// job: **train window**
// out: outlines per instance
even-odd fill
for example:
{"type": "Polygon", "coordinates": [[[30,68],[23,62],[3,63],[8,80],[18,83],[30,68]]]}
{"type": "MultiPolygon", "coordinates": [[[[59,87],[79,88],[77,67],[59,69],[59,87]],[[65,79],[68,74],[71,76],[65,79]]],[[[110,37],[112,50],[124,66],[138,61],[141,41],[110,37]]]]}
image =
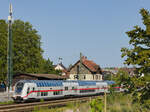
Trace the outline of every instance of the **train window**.
{"type": "Polygon", "coordinates": [[[48,92],[41,92],[41,96],[48,96],[48,92]]]}
{"type": "Polygon", "coordinates": [[[34,86],[33,88],[33,92],[35,90],[34,86]]]}
{"type": "Polygon", "coordinates": [[[62,95],[62,91],[55,91],[54,90],[53,95],[62,95]]]}
{"type": "MultiPolygon", "coordinates": [[[[37,92],[37,96],[40,96],[40,92],[37,92]]],[[[39,90],[38,89],[38,91],[39,91],[39,90]]]]}
{"type": "Polygon", "coordinates": [[[54,90],[53,95],[57,95],[57,93],[59,92],[55,91],[54,90]]]}
{"type": "Polygon", "coordinates": [[[62,91],[61,89],[60,94],[63,94],[63,90],[62,91]]]}
{"type": "Polygon", "coordinates": [[[41,96],[44,96],[43,93],[44,92],[41,92],[41,96]]]}
{"type": "Polygon", "coordinates": [[[95,90],[93,89],[90,89],[86,90],[80,90],[80,93],[86,93],[91,92],[95,92],[95,90]]]}
{"type": "Polygon", "coordinates": [[[68,87],[65,87],[65,90],[68,90],[68,87]]]}
{"type": "Polygon", "coordinates": [[[28,95],[29,93],[30,88],[28,86],[27,93],[28,95]]]}
{"type": "Polygon", "coordinates": [[[44,96],[48,96],[48,92],[44,92],[44,96]]]}
{"type": "Polygon", "coordinates": [[[21,93],[22,89],[23,89],[24,83],[20,82],[16,85],[15,92],[17,93],[21,93]]]}

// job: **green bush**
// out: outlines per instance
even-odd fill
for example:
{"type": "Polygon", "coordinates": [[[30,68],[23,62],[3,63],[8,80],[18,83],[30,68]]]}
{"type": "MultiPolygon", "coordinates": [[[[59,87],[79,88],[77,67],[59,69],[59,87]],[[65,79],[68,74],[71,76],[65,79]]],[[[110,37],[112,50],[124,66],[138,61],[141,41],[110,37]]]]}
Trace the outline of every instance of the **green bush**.
{"type": "Polygon", "coordinates": [[[94,99],[90,102],[91,112],[102,112],[103,110],[104,104],[103,106],[103,101],[100,97],[96,99],[94,99]]]}

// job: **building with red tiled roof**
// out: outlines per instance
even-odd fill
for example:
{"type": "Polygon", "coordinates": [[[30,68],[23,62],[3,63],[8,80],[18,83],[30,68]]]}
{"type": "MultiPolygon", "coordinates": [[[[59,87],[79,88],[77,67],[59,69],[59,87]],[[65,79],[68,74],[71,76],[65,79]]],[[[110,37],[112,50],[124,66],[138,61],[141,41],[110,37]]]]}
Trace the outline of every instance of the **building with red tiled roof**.
{"type": "Polygon", "coordinates": [[[100,66],[96,64],[96,63],[92,61],[87,59],[86,57],[82,56],[82,58],[75,63],[69,70],[70,73],[69,78],[71,80],[78,80],[76,79],[81,80],[102,80],[102,72],[100,66]]]}

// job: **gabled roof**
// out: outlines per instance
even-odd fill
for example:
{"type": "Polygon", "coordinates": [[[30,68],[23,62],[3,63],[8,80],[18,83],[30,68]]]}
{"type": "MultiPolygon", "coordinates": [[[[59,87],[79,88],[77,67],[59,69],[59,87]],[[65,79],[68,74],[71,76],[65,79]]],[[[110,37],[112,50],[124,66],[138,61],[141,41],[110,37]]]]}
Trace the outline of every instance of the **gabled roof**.
{"type": "Polygon", "coordinates": [[[61,63],[59,65],[65,69],[66,70],[67,70],[65,66],[61,63]]]}
{"type": "Polygon", "coordinates": [[[100,68],[99,65],[98,65],[92,61],[91,60],[83,59],[82,58],[82,63],[89,69],[93,72],[95,72],[100,68]]]}
{"type": "MultiPolygon", "coordinates": [[[[88,60],[87,58],[83,56],[82,59],[82,64],[86,67],[92,72],[98,72],[96,71],[101,70],[99,65],[98,65],[94,62],[92,60],[88,60]]],[[[76,64],[80,63],[80,61],[79,59],[70,69],[69,72],[76,64]]]]}
{"type": "Polygon", "coordinates": [[[65,66],[61,63],[60,63],[56,65],[53,65],[54,67],[55,68],[59,66],[60,66],[65,70],[67,70],[65,66]]]}

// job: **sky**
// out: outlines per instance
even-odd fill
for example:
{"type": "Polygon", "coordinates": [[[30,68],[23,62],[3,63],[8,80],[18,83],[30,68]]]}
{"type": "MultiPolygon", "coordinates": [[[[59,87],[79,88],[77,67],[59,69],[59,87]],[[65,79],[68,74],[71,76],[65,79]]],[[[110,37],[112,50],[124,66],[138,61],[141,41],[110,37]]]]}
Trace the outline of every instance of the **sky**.
{"type": "Polygon", "coordinates": [[[41,35],[42,48],[44,51],[43,55],[45,59],[49,58],[55,64],[59,63],[59,57],[61,57],[63,63],[67,68],[70,64],[74,64],[80,57],[80,52],[90,60],[92,60],[103,68],[106,67],[121,67],[126,66],[122,63],[126,60],[121,58],[121,51],[120,51],[122,47],[129,47],[128,43],[129,39],[125,32],[132,30],[133,26],[137,25],[142,26],[141,16],[139,12],[142,7],[150,11],[150,0],[0,0],[0,19],[7,19],[8,15],[9,3],[12,3],[13,7],[13,19],[19,19],[30,22],[37,31],[39,35],[41,35]]]}

